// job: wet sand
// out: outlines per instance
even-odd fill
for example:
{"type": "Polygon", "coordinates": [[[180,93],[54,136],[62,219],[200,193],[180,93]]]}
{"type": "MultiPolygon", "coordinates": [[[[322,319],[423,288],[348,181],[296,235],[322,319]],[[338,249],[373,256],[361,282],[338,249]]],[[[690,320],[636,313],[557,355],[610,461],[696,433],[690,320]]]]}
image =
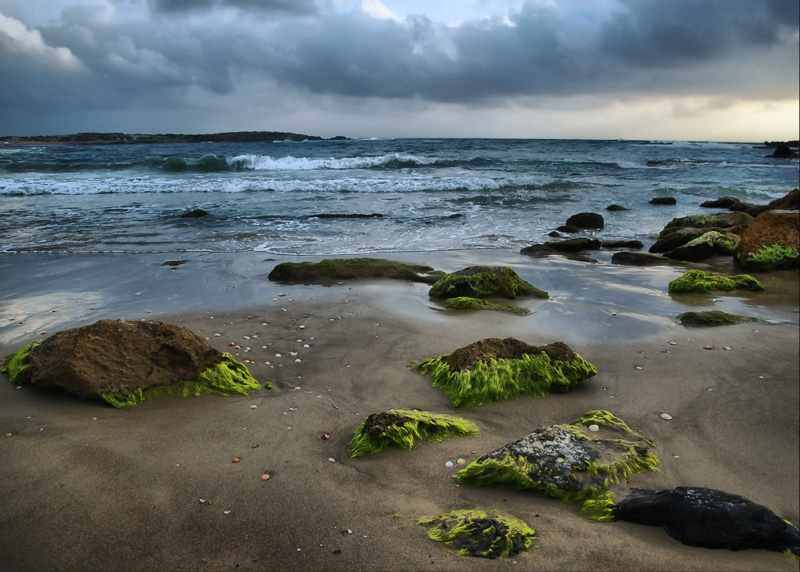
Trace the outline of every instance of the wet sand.
{"type": "Polygon", "coordinates": [[[569,422],[591,409],[609,409],[657,444],[662,471],[635,476],[632,487],[708,486],[744,496],[796,523],[800,520],[798,273],[761,274],[766,293],[671,298],[666,284],[683,272],[679,268],[632,268],[554,258],[534,259],[503,251],[391,254],[384,257],[425,263],[448,272],[476,264],[509,264],[536,286],[550,292],[550,300],[516,300],[533,312],[524,318],[498,312],[462,313],[446,311],[427,297],[427,285],[393,281],[354,282],[330,287],[277,285],[265,278],[276,262],[263,256],[187,255],[187,264],[161,267],[167,256],[0,256],[0,354],[5,355],[42,334],[108,317],[147,318],[185,324],[224,352],[232,341],[256,378],[275,386],[247,397],[166,398],[122,410],[52,392],[0,383],[0,418],[3,464],[0,470],[5,510],[0,518],[0,552],[7,570],[780,570],[799,570],[798,561],[758,549],[736,552],[685,547],[657,528],[624,523],[597,523],[577,513],[579,506],[508,488],[457,486],[445,461],[470,460],[544,425],[569,422]],[[565,341],[600,372],[568,394],[519,399],[455,412],[444,395],[408,365],[487,337],[512,336],[533,344],[565,341]],[[493,561],[464,557],[429,539],[418,518],[469,507],[524,519],[538,534],[531,551],[518,557],[493,561]],[[480,435],[417,445],[411,452],[390,450],[368,458],[348,459],[346,446],[364,416],[387,408],[412,408],[460,415],[479,425],[480,435]],[[673,317],[682,311],[713,308],[761,317],[770,322],[708,329],[684,329],[673,317]]]}

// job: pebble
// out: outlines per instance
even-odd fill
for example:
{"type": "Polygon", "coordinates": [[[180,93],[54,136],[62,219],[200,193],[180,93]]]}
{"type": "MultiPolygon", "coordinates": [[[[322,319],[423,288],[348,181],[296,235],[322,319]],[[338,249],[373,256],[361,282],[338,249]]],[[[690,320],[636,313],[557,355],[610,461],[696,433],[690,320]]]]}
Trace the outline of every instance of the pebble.
{"type": "Polygon", "coordinates": [[[279,358],[283,356],[279,353],[277,353],[276,352],[275,357],[279,358]]]}
{"type": "Polygon", "coordinates": [[[671,341],[670,340],[669,344],[675,346],[673,345],[678,345],[677,342],[671,341]]]}
{"type": "Polygon", "coordinates": [[[666,420],[672,420],[673,418],[670,414],[666,413],[661,413],[660,416],[661,419],[666,420]]]}
{"type": "Polygon", "coordinates": [[[593,425],[589,425],[588,429],[594,432],[599,431],[599,426],[596,424],[591,424],[593,425]]]}
{"type": "Polygon", "coordinates": [[[724,346],[723,349],[727,351],[733,350],[732,349],[732,347],[728,346],[724,346]]]}
{"type": "Polygon", "coordinates": [[[705,348],[703,349],[708,350],[713,350],[716,348],[712,347],[714,346],[708,345],[703,347],[705,348]]]}
{"type": "Polygon", "coordinates": [[[635,370],[641,370],[644,369],[640,366],[635,366],[635,370]]]}
{"type": "Polygon", "coordinates": [[[456,464],[462,465],[466,463],[465,459],[461,458],[458,458],[456,462],[456,464]]]}
{"type": "Polygon", "coordinates": [[[231,513],[231,510],[225,510],[224,509],[223,514],[227,515],[231,513]]]}
{"type": "Polygon", "coordinates": [[[444,466],[450,468],[448,467],[453,467],[454,463],[452,461],[448,461],[444,463],[444,466]]]}
{"type": "Polygon", "coordinates": [[[262,474],[260,478],[261,478],[261,480],[265,481],[270,479],[270,475],[265,473],[266,474],[262,474]]]}
{"type": "Polygon", "coordinates": [[[235,456],[232,460],[233,463],[238,463],[240,462],[240,458],[236,457],[235,456]]]}
{"type": "Polygon", "coordinates": [[[332,458],[328,458],[328,461],[334,463],[336,462],[334,458],[330,457],[332,458]]]}
{"type": "Polygon", "coordinates": [[[201,504],[205,504],[207,501],[206,499],[200,498],[199,501],[201,504]]]}
{"type": "Polygon", "coordinates": [[[253,404],[254,405],[250,405],[250,409],[256,409],[257,407],[257,405],[253,404]]]}

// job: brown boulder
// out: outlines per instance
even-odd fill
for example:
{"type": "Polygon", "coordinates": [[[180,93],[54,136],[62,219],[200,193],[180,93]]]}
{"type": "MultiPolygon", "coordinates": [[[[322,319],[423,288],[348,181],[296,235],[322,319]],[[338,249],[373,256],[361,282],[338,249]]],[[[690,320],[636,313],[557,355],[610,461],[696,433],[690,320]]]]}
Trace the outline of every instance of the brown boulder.
{"type": "Polygon", "coordinates": [[[223,360],[223,354],[209,346],[206,341],[187,328],[151,321],[102,320],[92,325],[62,331],[46,339],[31,350],[28,369],[24,373],[25,381],[41,387],[58,387],[80,397],[100,399],[102,394],[116,393],[133,388],[146,389],[198,378],[199,373],[216,365],[223,360]]]}
{"type": "Polygon", "coordinates": [[[781,198],[773,200],[769,203],[769,207],[773,209],[786,210],[800,210],[800,189],[795,188],[781,198]]]}
{"type": "Polygon", "coordinates": [[[767,270],[777,268],[785,268],[800,267],[800,258],[797,253],[800,249],[800,211],[792,210],[770,210],[759,215],[754,221],[741,235],[741,240],[734,254],[735,258],[743,267],[754,270],[767,270]]]}

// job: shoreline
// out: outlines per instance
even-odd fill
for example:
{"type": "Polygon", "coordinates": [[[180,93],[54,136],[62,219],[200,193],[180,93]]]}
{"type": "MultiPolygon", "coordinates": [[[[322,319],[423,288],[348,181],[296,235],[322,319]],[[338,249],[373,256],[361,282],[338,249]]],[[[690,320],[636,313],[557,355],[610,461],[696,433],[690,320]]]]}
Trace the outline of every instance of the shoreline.
{"type": "Polygon", "coordinates": [[[707,486],[747,497],[795,523],[800,520],[799,475],[797,272],[763,274],[769,295],[743,294],[674,299],[665,288],[683,269],[623,267],[558,258],[537,259],[510,252],[455,252],[374,256],[427,264],[449,272],[475,264],[509,265],[536,286],[550,291],[550,300],[513,300],[533,311],[526,318],[498,312],[449,313],[427,298],[428,285],[387,280],[350,282],[330,287],[274,284],[266,278],[274,264],[298,257],[195,255],[175,270],[161,265],[169,255],[0,257],[5,296],[0,302],[0,349],[5,355],[39,334],[111,317],[156,319],[188,326],[223,352],[248,337],[251,350],[235,357],[254,360],[252,375],[276,388],[242,397],[163,398],[123,410],[57,393],[0,383],[0,421],[3,433],[5,499],[1,545],[8,569],[167,570],[265,569],[302,570],[581,570],[798,570],[798,561],[759,549],[736,552],[685,547],[658,528],[622,523],[597,523],[577,513],[579,506],[508,488],[456,486],[443,462],[461,457],[469,461],[542,425],[569,422],[591,409],[608,409],[656,443],[662,471],[634,476],[629,487],[707,486]],[[521,399],[455,411],[443,393],[408,365],[484,338],[512,336],[534,344],[564,341],[599,370],[567,394],[521,399]],[[416,519],[462,508],[476,508],[524,519],[538,534],[528,554],[493,561],[463,557],[430,540],[416,519]],[[412,451],[389,450],[367,458],[349,459],[345,449],[359,423],[369,414],[389,408],[411,408],[459,415],[479,424],[480,435],[417,445],[412,451]],[[676,312],[711,307],[766,317],[771,323],[686,329],[673,321],[676,312]]]}

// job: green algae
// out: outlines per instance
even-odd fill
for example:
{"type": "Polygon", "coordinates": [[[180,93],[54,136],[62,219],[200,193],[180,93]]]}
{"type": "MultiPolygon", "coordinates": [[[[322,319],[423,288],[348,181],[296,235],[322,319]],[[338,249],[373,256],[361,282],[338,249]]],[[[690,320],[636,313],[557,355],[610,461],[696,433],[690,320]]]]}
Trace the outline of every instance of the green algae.
{"type": "Polygon", "coordinates": [[[711,246],[717,254],[731,255],[740,241],[739,237],[735,235],[729,235],[716,231],[710,231],[688,242],[684,247],[696,247],[705,244],[711,246]]]}
{"type": "MultiPolygon", "coordinates": [[[[596,409],[567,425],[558,425],[533,432],[543,437],[530,453],[516,454],[506,447],[478,458],[456,475],[459,484],[482,486],[505,484],[513,486],[519,490],[532,490],[567,502],[595,497],[614,485],[624,484],[639,472],[659,470],[659,461],[650,449],[654,444],[631,429],[619,418],[607,411],[596,409]],[[622,434],[624,438],[609,438],[591,437],[580,428],[595,425],[616,434],[622,434]],[[599,448],[605,449],[605,460],[600,460],[599,448]]],[[[512,445],[520,444],[524,439],[512,445]]]]}
{"type": "MultiPolygon", "coordinates": [[[[199,396],[204,394],[235,395],[248,395],[250,391],[261,390],[261,385],[249,372],[245,365],[237,361],[229,354],[225,353],[218,364],[201,372],[195,380],[180,381],[166,386],[156,386],[145,389],[139,388],[131,388],[118,392],[101,394],[102,399],[117,408],[137,405],[165,394],[177,397],[199,396]]],[[[264,389],[272,389],[272,385],[268,381],[264,389]]]]}
{"type": "Polygon", "coordinates": [[[614,510],[615,505],[613,500],[617,496],[612,492],[606,492],[595,497],[584,500],[579,513],[589,516],[594,520],[600,522],[611,522],[615,521],[614,510]]]}
{"type": "Polygon", "coordinates": [[[523,279],[511,267],[472,267],[446,275],[435,282],[429,291],[429,296],[436,298],[455,298],[459,297],[482,298],[493,298],[497,297],[513,299],[517,296],[530,296],[548,299],[547,292],[542,291],[523,279]]]}
{"type": "Polygon", "coordinates": [[[736,324],[747,322],[761,322],[758,318],[741,315],[727,313],[719,310],[710,310],[712,311],[690,312],[685,312],[676,316],[683,326],[711,327],[736,324]]]}
{"type": "Polygon", "coordinates": [[[2,364],[4,364],[0,372],[8,375],[10,382],[16,385],[22,385],[24,382],[24,374],[30,365],[29,362],[29,357],[31,350],[41,343],[41,340],[36,340],[21,348],[16,352],[6,357],[2,364]]]}
{"type": "Polygon", "coordinates": [[[445,274],[441,271],[435,270],[431,267],[419,264],[410,264],[382,259],[366,258],[351,258],[347,259],[324,259],[318,262],[287,262],[276,265],[269,275],[269,279],[276,282],[293,283],[309,283],[330,284],[338,280],[366,278],[390,278],[420,282],[432,284],[445,274]]]}
{"type": "Polygon", "coordinates": [[[670,282],[668,288],[670,293],[679,293],[696,292],[709,293],[720,290],[723,291],[734,291],[738,289],[742,289],[754,291],[763,291],[764,289],[758,280],[751,276],[746,274],[731,276],[724,276],[720,274],[706,272],[699,270],[689,270],[680,277],[670,282]]]}
{"type": "Polygon", "coordinates": [[[481,299],[469,297],[456,297],[447,299],[443,302],[444,306],[451,309],[462,310],[488,310],[503,311],[519,315],[527,315],[531,313],[528,309],[500,303],[494,303],[481,299]]]}
{"type": "Polygon", "coordinates": [[[465,419],[444,414],[399,409],[372,414],[360,425],[347,448],[352,458],[372,455],[393,446],[408,450],[412,448],[417,440],[425,439],[430,441],[439,442],[444,438],[477,435],[480,429],[473,423],[465,419]]]}
{"type": "Polygon", "coordinates": [[[507,557],[514,556],[529,548],[535,537],[535,531],[522,520],[504,516],[497,513],[491,518],[484,511],[474,510],[455,510],[437,517],[427,517],[418,521],[419,525],[427,526],[436,525],[427,532],[431,540],[442,542],[457,550],[460,555],[489,558],[507,557]]]}
{"type": "Polygon", "coordinates": [[[444,392],[450,399],[452,406],[458,409],[525,396],[542,397],[554,392],[566,392],[581,381],[597,374],[597,369],[577,354],[569,361],[554,360],[544,352],[534,354],[524,354],[518,359],[502,358],[478,361],[472,369],[452,370],[449,364],[443,359],[447,354],[425,360],[414,367],[420,372],[433,378],[432,387],[442,387],[444,392]]]}
{"type": "Polygon", "coordinates": [[[754,253],[749,253],[743,257],[740,261],[746,267],[758,270],[766,270],[774,268],[786,268],[797,267],[799,262],[800,254],[796,248],[790,247],[786,247],[781,244],[772,244],[774,245],[764,247],[754,253]]]}

